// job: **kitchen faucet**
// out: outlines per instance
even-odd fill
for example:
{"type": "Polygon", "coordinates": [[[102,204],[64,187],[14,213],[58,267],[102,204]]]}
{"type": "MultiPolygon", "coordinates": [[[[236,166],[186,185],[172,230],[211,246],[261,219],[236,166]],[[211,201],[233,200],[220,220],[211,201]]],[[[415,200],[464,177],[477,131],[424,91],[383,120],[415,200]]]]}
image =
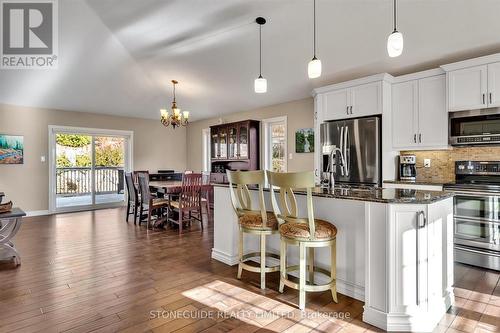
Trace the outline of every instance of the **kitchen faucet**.
{"type": "Polygon", "coordinates": [[[335,165],[336,155],[338,153],[340,157],[341,174],[344,175],[348,175],[348,169],[345,161],[344,154],[343,154],[341,149],[334,145],[333,144],[329,157],[329,161],[327,169],[327,171],[329,174],[329,189],[333,189],[335,185],[335,180],[336,168],[332,168],[333,165],[335,165]]]}

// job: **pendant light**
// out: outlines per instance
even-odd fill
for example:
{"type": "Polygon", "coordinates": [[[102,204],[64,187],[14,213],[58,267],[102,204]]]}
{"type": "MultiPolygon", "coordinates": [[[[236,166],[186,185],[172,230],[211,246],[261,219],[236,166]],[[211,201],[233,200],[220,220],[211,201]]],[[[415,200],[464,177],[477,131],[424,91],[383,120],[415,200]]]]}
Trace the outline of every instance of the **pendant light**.
{"type": "Polygon", "coordinates": [[[321,76],[322,68],[321,60],[317,59],[316,54],[316,0],[313,0],[313,52],[314,54],[312,59],[308,64],[308,75],[310,79],[317,78],[321,76]]]}
{"type": "Polygon", "coordinates": [[[255,93],[266,93],[267,91],[267,81],[262,75],[262,27],[266,22],[265,18],[261,17],[257,17],[256,22],[259,26],[259,76],[256,80],[255,78],[254,87],[255,93]]]}
{"type": "Polygon", "coordinates": [[[388,55],[391,57],[397,57],[401,55],[403,51],[404,42],[403,39],[403,34],[398,31],[397,30],[396,23],[397,11],[396,4],[396,0],[394,0],[393,10],[394,10],[393,16],[394,22],[394,28],[393,32],[389,35],[387,42],[387,47],[388,55]]]}

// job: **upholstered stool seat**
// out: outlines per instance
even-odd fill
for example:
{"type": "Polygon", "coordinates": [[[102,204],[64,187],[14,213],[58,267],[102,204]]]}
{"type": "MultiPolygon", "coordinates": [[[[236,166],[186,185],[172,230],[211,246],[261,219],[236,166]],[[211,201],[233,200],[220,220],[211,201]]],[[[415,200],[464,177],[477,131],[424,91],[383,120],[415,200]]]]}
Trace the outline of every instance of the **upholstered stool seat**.
{"type": "Polygon", "coordinates": [[[266,212],[267,219],[265,227],[263,224],[262,216],[260,211],[252,211],[246,213],[238,218],[239,223],[242,227],[250,229],[261,230],[278,230],[278,222],[273,212],[266,212]]]}
{"type": "Polygon", "coordinates": [[[311,237],[309,226],[306,219],[303,223],[299,222],[295,223],[293,222],[289,222],[282,224],[279,228],[280,236],[298,240],[310,241],[311,239],[319,241],[330,240],[335,238],[337,233],[337,229],[334,225],[329,222],[319,219],[315,219],[315,235],[311,237]]]}

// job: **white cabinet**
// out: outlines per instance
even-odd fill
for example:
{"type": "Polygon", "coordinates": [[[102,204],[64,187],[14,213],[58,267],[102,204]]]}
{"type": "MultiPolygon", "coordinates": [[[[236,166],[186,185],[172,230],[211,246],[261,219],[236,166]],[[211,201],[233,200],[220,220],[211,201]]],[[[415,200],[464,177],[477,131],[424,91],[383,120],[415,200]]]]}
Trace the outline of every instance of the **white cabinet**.
{"type": "Polygon", "coordinates": [[[446,81],[444,75],[441,75],[418,80],[418,115],[419,133],[418,143],[423,147],[447,147],[448,143],[448,114],[446,111],[446,81]]]}
{"type": "Polygon", "coordinates": [[[448,95],[449,111],[458,111],[500,106],[500,62],[493,62],[495,63],[486,64],[448,71],[448,95]]]}
{"type": "Polygon", "coordinates": [[[488,64],[488,94],[487,99],[488,107],[496,107],[500,106],[500,62],[488,64]]]}
{"type": "Polygon", "coordinates": [[[324,94],[325,98],[324,113],[325,120],[333,120],[360,117],[378,114],[382,113],[382,82],[373,82],[371,83],[363,84],[352,87],[335,90],[328,92],[324,94]]]}
{"type": "Polygon", "coordinates": [[[446,84],[444,74],[394,84],[392,90],[392,141],[394,149],[415,149],[446,148],[448,144],[448,140],[446,102],[446,84]]]}
{"type": "Polygon", "coordinates": [[[487,106],[486,98],[487,90],[487,65],[482,65],[453,71],[448,73],[448,95],[449,111],[458,111],[482,108],[487,106]]]}
{"type": "Polygon", "coordinates": [[[419,205],[396,205],[391,207],[392,213],[393,229],[391,233],[394,241],[393,261],[394,265],[394,282],[392,290],[394,294],[392,299],[391,312],[404,313],[416,311],[426,311],[427,307],[428,295],[428,240],[426,219],[427,211],[427,207],[419,205]]]}
{"type": "Polygon", "coordinates": [[[350,89],[342,89],[326,93],[324,97],[325,99],[325,113],[324,111],[325,120],[331,120],[347,118],[350,113],[350,89]]]}

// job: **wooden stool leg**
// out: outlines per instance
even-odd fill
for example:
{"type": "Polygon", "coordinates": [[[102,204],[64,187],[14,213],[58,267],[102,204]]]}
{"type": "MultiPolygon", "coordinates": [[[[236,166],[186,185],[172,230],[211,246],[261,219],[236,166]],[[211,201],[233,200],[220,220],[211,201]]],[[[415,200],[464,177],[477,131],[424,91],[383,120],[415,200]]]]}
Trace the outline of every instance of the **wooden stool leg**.
{"type": "Polygon", "coordinates": [[[308,248],[308,256],[307,260],[308,264],[308,280],[310,284],[314,284],[314,249],[315,248],[312,247],[308,248]]]}
{"type": "Polygon", "coordinates": [[[305,298],[306,294],[305,290],[306,278],[306,253],[305,255],[306,250],[305,243],[301,242],[299,246],[299,309],[304,311],[305,307],[305,298]]]}
{"type": "Polygon", "coordinates": [[[239,242],[238,246],[239,252],[239,261],[237,277],[239,279],[241,279],[242,271],[242,265],[241,265],[243,258],[243,233],[241,229],[240,228],[239,235],[239,242]]]}
{"type": "Polygon", "coordinates": [[[281,239],[280,250],[280,277],[279,292],[283,294],[284,288],[284,284],[283,280],[287,278],[286,267],[287,264],[286,259],[286,255],[287,245],[285,241],[281,239]]]}
{"type": "Polygon", "coordinates": [[[331,274],[332,284],[333,282],[331,289],[332,297],[335,303],[338,303],[337,293],[336,286],[336,239],[332,242],[331,249],[331,274]]]}
{"type": "Polygon", "coordinates": [[[266,280],[265,279],[266,275],[265,271],[266,267],[266,235],[262,234],[261,236],[260,243],[260,274],[261,282],[260,280],[261,289],[265,289],[266,280]]]}

